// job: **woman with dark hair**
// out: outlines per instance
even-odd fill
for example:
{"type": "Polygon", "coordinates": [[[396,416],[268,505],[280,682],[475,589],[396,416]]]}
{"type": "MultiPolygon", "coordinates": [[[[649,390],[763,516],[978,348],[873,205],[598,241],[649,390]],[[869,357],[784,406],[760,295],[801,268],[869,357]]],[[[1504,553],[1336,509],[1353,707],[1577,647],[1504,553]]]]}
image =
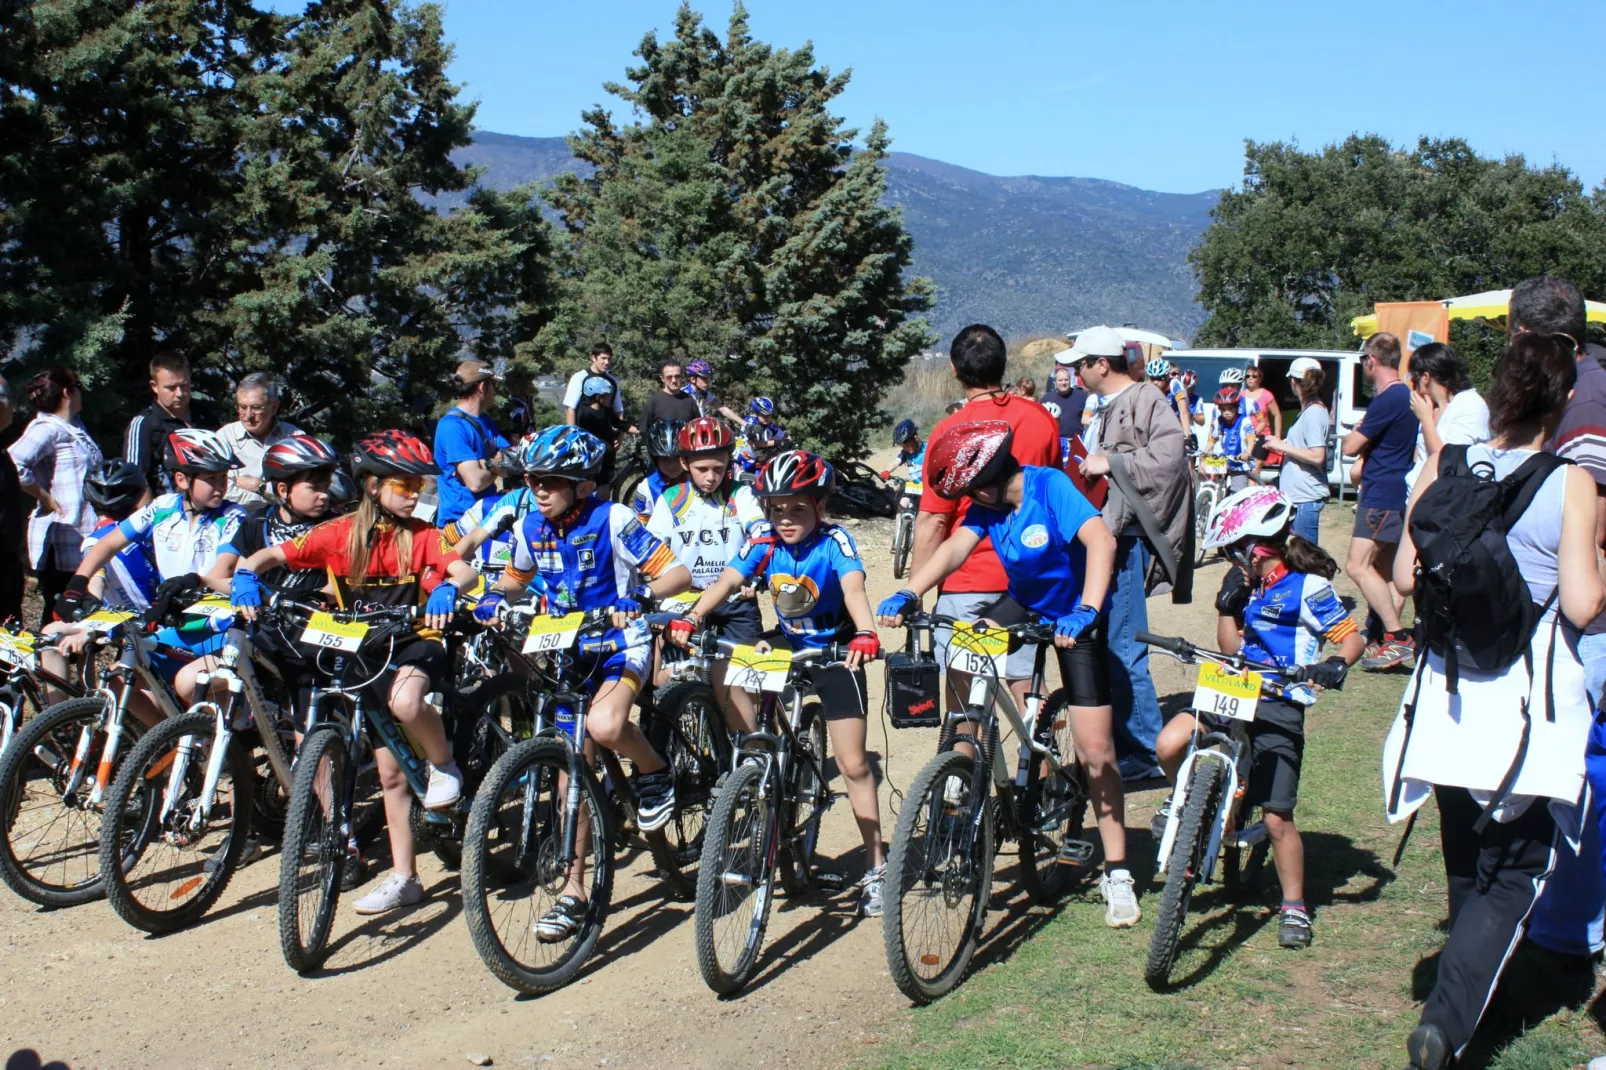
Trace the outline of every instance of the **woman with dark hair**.
{"type": "Polygon", "coordinates": [[[1447,344],[1435,342],[1416,349],[1409,358],[1410,403],[1420,425],[1413,467],[1406,477],[1408,487],[1413,487],[1428,459],[1437,455],[1444,444],[1471,445],[1487,441],[1490,436],[1490,417],[1488,405],[1473,387],[1466,362],[1447,344]]]}
{"type": "Polygon", "coordinates": [[[95,529],[97,517],[82,493],[86,472],[102,463],[103,454],[79,418],[83,400],[78,377],[70,370],[50,366],[31,379],[25,388],[36,415],[10,450],[22,490],[37,501],[28,523],[28,560],[37,577],[44,606],[40,627],[49,621],[53,605],[80,563],[84,539],[95,529]]]}
{"type": "MultiPolygon", "coordinates": [[[[1505,670],[1482,671],[1465,655],[1453,668],[1425,642],[1384,750],[1383,771],[1388,819],[1401,821],[1433,796],[1438,806],[1449,902],[1449,934],[1439,960],[1437,979],[1408,1043],[1411,1067],[1435,1070],[1450,1065],[1468,1044],[1512,950],[1523,937],[1534,905],[1551,876],[1563,841],[1576,852],[1581,829],[1586,745],[1592,719],[1577,643],[1581,630],[1606,607],[1606,589],[1596,568],[1594,480],[1583,468],[1560,462],[1552,471],[1524,476],[1532,500],[1507,529],[1504,541],[1537,610],[1539,620],[1525,652],[1505,670]]],[[[1407,505],[1407,521],[1394,564],[1394,583],[1404,595],[1416,593],[1418,550],[1414,537],[1415,515],[1439,479],[1504,479],[1522,468],[1556,432],[1577,374],[1573,345],[1548,335],[1526,334],[1513,339],[1495,369],[1490,399],[1491,440],[1466,447],[1465,467],[1453,452],[1424,468],[1407,505]]],[[[1439,494],[1424,513],[1447,519],[1451,505],[1439,494]]]]}

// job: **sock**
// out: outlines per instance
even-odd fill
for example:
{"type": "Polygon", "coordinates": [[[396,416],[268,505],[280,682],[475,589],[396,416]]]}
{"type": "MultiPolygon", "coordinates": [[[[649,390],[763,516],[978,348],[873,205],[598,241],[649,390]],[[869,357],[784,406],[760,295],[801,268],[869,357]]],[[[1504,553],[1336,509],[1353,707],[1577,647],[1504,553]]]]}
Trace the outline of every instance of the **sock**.
{"type": "Polygon", "coordinates": [[[1281,911],[1287,911],[1296,909],[1304,912],[1306,909],[1303,899],[1291,901],[1283,898],[1281,905],[1281,911]]]}
{"type": "Polygon", "coordinates": [[[1398,641],[1407,641],[1412,638],[1412,634],[1411,630],[1403,628],[1395,632],[1389,633],[1389,637],[1398,641]]]}
{"type": "Polygon", "coordinates": [[[1105,862],[1105,873],[1106,877],[1115,877],[1119,876],[1128,879],[1132,879],[1124,861],[1113,863],[1105,862]]]}

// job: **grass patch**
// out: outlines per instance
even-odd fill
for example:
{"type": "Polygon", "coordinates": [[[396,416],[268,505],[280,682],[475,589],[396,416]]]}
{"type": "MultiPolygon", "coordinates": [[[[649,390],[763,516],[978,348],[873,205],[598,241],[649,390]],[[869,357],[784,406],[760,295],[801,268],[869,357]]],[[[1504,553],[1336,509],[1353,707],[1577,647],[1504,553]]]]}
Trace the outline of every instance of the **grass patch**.
{"type": "MultiPolygon", "coordinates": [[[[1129,851],[1147,915],[1136,931],[1106,929],[1096,889],[1071,896],[1056,913],[1030,907],[1021,895],[1011,855],[1003,854],[978,968],[954,994],[933,1006],[911,1010],[869,1061],[887,1068],[1055,1068],[1398,1067],[1434,975],[1447,910],[1435,808],[1424,807],[1398,870],[1390,868],[1402,827],[1385,824],[1380,779],[1381,743],[1395,714],[1407,674],[1355,672],[1345,692],[1327,696],[1309,717],[1298,817],[1307,850],[1307,901],[1314,909],[1316,943],[1304,953],[1284,952],[1276,944],[1277,888],[1269,864],[1260,894],[1247,904],[1230,902],[1217,884],[1196,891],[1171,991],[1153,993],[1141,978],[1159,889],[1152,882],[1154,845],[1144,826],[1162,791],[1129,797],[1129,851]]],[[[1531,1070],[1569,1068],[1606,1051],[1606,1041],[1592,1011],[1593,973],[1527,946],[1512,959],[1504,982],[1461,1066],[1531,1070]]],[[[1151,619],[1156,631],[1185,632],[1205,640],[1200,610],[1167,607],[1151,619]]],[[[1326,541],[1341,548],[1354,515],[1349,507],[1332,507],[1326,541]]],[[[1181,690],[1179,673],[1161,680],[1162,701],[1181,690]]],[[[1219,571],[1210,570],[1199,591],[1213,590],[1219,571]]],[[[1340,593],[1356,594],[1341,574],[1340,593]]]]}

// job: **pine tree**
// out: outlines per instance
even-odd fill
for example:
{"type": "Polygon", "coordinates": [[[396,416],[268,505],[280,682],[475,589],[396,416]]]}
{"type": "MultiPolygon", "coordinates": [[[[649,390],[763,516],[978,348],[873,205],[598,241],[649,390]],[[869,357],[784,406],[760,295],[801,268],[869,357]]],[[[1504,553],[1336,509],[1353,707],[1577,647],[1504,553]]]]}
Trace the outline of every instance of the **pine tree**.
{"type": "Polygon", "coordinates": [[[888,137],[878,121],[861,147],[829,108],[849,79],[815,66],[812,48],[776,49],[749,36],[745,9],[737,5],[723,40],[704,27],[700,15],[682,5],[671,41],[646,34],[624,84],[604,87],[640,113],[642,121],[620,126],[600,107],[583,114],[584,128],[570,139],[571,150],[592,172],[559,180],[547,196],[564,221],[569,257],[559,314],[541,340],[549,353],[574,358],[598,334],[614,344],[628,376],[650,380],[661,358],[706,359],[716,368],[716,390],[727,397],[770,394],[782,408],[783,422],[802,442],[843,458],[863,453],[881,396],[900,378],[906,359],[935,340],[921,314],[932,302],[928,280],[904,280],[913,246],[897,211],[882,206],[888,137]]]}

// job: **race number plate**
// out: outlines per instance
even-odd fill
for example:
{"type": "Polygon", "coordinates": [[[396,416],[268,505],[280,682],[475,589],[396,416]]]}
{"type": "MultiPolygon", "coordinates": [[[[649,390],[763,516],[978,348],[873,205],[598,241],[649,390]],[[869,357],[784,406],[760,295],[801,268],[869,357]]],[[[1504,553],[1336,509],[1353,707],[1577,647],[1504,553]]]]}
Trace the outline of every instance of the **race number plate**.
{"type": "Polygon", "coordinates": [[[184,615],[212,618],[228,617],[233,615],[235,611],[227,597],[222,595],[209,595],[184,609],[184,615]]]}
{"type": "Polygon", "coordinates": [[[537,616],[532,619],[522,650],[525,654],[547,652],[565,649],[573,645],[584,619],[584,613],[577,612],[559,616],[537,616]]]}
{"type": "Polygon", "coordinates": [[[950,669],[971,674],[1003,676],[1009,643],[1008,633],[1000,628],[979,629],[975,623],[959,622],[953,626],[952,637],[948,646],[948,662],[950,669]]]}
{"type": "Polygon", "coordinates": [[[689,611],[701,597],[702,591],[689,590],[678,594],[670,596],[660,601],[660,606],[666,611],[683,613],[689,611]]]}
{"type": "Polygon", "coordinates": [[[1228,468],[1227,458],[1223,456],[1207,455],[1200,459],[1201,469],[1205,472],[1213,474],[1225,474],[1228,468]]]}
{"type": "Polygon", "coordinates": [[[312,614],[300,638],[301,642],[314,646],[351,652],[357,652],[369,629],[368,624],[338,622],[328,613],[318,612],[312,614]]]}
{"type": "Polygon", "coordinates": [[[80,622],[87,630],[98,632],[109,632],[126,622],[134,618],[135,614],[131,612],[106,610],[102,609],[91,614],[80,622]]]}
{"type": "Polygon", "coordinates": [[[785,687],[792,659],[792,651],[785,648],[774,648],[765,652],[759,652],[754,646],[742,645],[732,651],[726,676],[726,685],[750,691],[780,692],[785,687]]]}
{"type": "Polygon", "coordinates": [[[1192,707],[1198,712],[1247,721],[1254,721],[1262,680],[1260,674],[1251,672],[1234,673],[1212,663],[1200,665],[1192,707]]]}
{"type": "Polygon", "coordinates": [[[38,665],[38,656],[35,649],[36,636],[28,633],[13,633],[0,630],[0,660],[22,669],[36,669],[38,665]]]}

